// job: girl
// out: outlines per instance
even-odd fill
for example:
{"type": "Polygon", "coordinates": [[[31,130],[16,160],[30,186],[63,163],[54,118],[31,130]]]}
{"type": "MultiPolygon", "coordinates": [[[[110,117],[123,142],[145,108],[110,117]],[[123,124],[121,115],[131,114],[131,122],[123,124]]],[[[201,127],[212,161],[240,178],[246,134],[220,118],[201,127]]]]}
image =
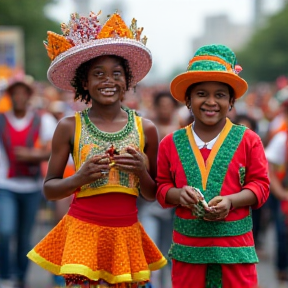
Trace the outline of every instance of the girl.
{"type": "Polygon", "coordinates": [[[250,207],[255,208],[262,206],[267,199],[269,192],[269,182],[267,174],[267,163],[260,138],[251,130],[239,125],[234,125],[226,116],[228,111],[232,109],[235,100],[242,96],[247,89],[247,83],[237,75],[242,68],[236,64],[236,58],[234,54],[228,47],[221,45],[208,45],[200,48],[189,63],[187,72],[179,75],[171,81],[171,92],[174,98],[187,105],[188,109],[192,110],[195,120],[192,124],[165,137],[161,142],[159,147],[157,180],[158,184],[157,199],[164,208],[176,207],[173,236],[173,243],[169,253],[173,261],[172,272],[172,282],[174,288],[190,287],[197,288],[235,288],[254,287],[258,284],[255,264],[258,260],[255,252],[252,231],[252,221],[250,213],[250,207]]]}
{"type": "Polygon", "coordinates": [[[130,30],[117,13],[113,14],[102,27],[97,20],[97,15],[91,13],[88,18],[73,14],[68,25],[62,24],[63,36],[48,32],[47,50],[53,60],[48,71],[48,79],[56,86],[65,90],[75,90],[75,99],[91,103],[91,107],[81,112],[77,112],[75,117],[67,117],[60,121],[53,137],[52,152],[44,187],[45,196],[49,200],[58,200],[74,194],[74,198],[68,212],[60,222],[28,255],[30,259],[51,272],[65,277],[67,285],[91,285],[88,287],[140,287],[149,281],[150,271],[158,269],[166,264],[166,260],[144,231],[137,219],[136,199],[140,192],[149,201],[155,199],[156,187],[154,180],[156,172],[156,156],[158,147],[156,127],[151,122],[136,115],[134,111],[121,108],[121,102],[127,89],[132,87],[147,74],[151,66],[151,54],[143,43],[145,39],[141,39],[134,18],[130,30]],[[62,178],[70,151],[73,155],[76,169],[75,174],[67,178],[62,178]]]}

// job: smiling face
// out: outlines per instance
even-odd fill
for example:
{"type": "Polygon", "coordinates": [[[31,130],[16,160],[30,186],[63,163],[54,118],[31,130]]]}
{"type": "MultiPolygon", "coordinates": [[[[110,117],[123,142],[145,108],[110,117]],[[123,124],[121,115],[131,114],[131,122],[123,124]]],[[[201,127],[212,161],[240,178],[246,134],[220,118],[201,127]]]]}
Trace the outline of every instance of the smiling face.
{"type": "Polygon", "coordinates": [[[125,93],[126,87],[126,79],[125,72],[121,58],[112,56],[101,56],[92,61],[90,67],[88,71],[87,80],[84,84],[84,89],[88,90],[91,97],[92,101],[104,105],[110,105],[119,101],[123,99],[125,93]]]}
{"type": "Polygon", "coordinates": [[[203,127],[212,127],[219,125],[224,127],[226,121],[226,117],[229,110],[229,107],[233,105],[234,99],[231,94],[231,90],[228,85],[220,82],[202,82],[192,86],[192,88],[187,96],[188,96],[188,103],[190,99],[191,108],[195,118],[195,125],[199,125],[199,124],[203,127]]]}

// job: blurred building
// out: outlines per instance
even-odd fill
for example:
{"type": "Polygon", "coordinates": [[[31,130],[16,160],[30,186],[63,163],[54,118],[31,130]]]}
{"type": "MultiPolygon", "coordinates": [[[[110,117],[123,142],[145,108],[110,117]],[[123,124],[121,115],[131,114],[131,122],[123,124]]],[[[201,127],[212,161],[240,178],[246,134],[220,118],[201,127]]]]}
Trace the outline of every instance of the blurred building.
{"type": "Polygon", "coordinates": [[[219,44],[223,44],[229,46],[233,50],[240,50],[247,43],[257,27],[258,28],[264,25],[271,14],[275,13],[284,7],[288,2],[288,0],[277,0],[273,1],[265,0],[253,0],[253,18],[251,23],[241,24],[236,24],[231,22],[227,14],[209,16],[205,19],[204,26],[204,32],[202,36],[193,39],[192,43],[194,52],[201,46],[213,43],[219,44]]]}
{"type": "Polygon", "coordinates": [[[18,68],[20,67],[24,70],[24,39],[23,32],[21,28],[5,26],[0,26],[0,67],[6,66],[12,69],[18,68]]]}
{"type": "Polygon", "coordinates": [[[22,76],[24,72],[24,38],[22,29],[17,27],[0,26],[0,113],[8,111],[12,105],[10,97],[5,92],[9,82],[12,77],[22,76]]]}
{"type": "Polygon", "coordinates": [[[237,50],[244,46],[250,38],[252,31],[253,30],[249,24],[235,24],[230,21],[227,15],[222,15],[210,16],[205,19],[204,27],[204,31],[203,35],[194,39],[192,44],[193,46],[193,50],[196,51],[199,47],[213,43],[218,44],[223,44],[229,46],[233,50],[237,50]]]}

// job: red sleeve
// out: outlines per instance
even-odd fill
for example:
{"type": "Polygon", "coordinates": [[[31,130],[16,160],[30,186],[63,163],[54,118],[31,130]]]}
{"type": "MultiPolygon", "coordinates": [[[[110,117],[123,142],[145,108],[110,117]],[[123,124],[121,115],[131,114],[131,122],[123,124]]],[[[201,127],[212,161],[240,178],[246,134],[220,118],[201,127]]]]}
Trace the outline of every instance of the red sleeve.
{"type": "Polygon", "coordinates": [[[269,186],[270,184],[268,176],[268,164],[263,147],[262,142],[259,136],[253,133],[254,134],[250,136],[254,138],[250,146],[249,153],[247,159],[248,164],[246,167],[245,184],[242,189],[248,189],[252,191],[256,195],[257,199],[257,204],[252,207],[253,209],[257,209],[261,207],[265,203],[268,198],[269,194],[269,186]]]}
{"type": "Polygon", "coordinates": [[[156,179],[158,187],[157,188],[157,194],[156,196],[158,201],[163,208],[168,208],[175,207],[178,205],[174,205],[166,203],[165,198],[166,200],[166,195],[169,189],[175,187],[174,182],[171,175],[171,157],[172,153],[171,149],[173,144],[173,134],[171,134],[165,137],[164,137],[162,141],[160,142],[159,147],[157,163],[157,175],[156,179]]]}

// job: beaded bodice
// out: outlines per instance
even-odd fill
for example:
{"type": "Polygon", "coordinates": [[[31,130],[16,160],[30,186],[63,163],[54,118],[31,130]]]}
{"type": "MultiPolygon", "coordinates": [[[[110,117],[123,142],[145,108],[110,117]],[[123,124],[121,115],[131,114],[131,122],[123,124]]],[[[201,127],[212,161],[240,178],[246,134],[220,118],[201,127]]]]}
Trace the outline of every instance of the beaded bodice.
{"type": "MultiPolygon", "coordinates": [[[[128,113],[128,120],[126,125],[119,131],[114,133],[104,132],[98,129],[91,121],[88,116],[88,109],[76,113],[76,126],[74,150],[74,158],[77,171],[85,161],[93,156],[105,153],[112,144],[120,153],[126,153],[125,149],[128,145],[134,147],[143,153],[144,145],[144,136],[142,128],[142,121],[141,117],[137,116],[133,110],[122,108],[128,113]]],[[[139,185],[139,178],[134,174],[119,170],[113,166],[107,176],[107,177],[99,179],[92,183],[82,186],[77,194],[77,197],[82,197],[112,192],[119,192],[138,195],[139,185]]]]}

